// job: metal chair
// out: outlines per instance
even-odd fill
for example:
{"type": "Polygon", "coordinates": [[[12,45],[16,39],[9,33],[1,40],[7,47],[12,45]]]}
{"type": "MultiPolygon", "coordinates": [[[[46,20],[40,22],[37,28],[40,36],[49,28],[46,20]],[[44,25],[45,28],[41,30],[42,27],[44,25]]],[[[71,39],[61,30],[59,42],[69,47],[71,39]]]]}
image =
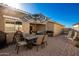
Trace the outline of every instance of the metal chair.
{"type": "Polygon", "coordinates": [[[16,48],[15,49],[17,50],[17,54],[18,54],[19,48],[22,46],[28,45],[27,44],[26,40],[25,42],[23,38],[19,33],[18,35],[14,35],[14,38],[16,42],[16,48]]]}
{"type": "Polygon", "coordinates": [[[46,35],[37,35],[38,38],[37,39],[36,43],[33,44],[36,46],[37,46],[37,52],[38,50],[38,49],[41,45],[41,48],[45,47],[47,44],[47,40],[46,39],[48,38],[44,38],[48,35],[44,34],[46,35]]]}

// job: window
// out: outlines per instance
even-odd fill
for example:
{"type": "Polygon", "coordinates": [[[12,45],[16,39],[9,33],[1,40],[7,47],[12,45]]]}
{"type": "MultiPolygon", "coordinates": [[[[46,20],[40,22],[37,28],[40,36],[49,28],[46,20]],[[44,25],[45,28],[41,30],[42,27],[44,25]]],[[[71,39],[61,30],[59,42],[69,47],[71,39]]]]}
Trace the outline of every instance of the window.
{"type": "Polygon", "coordinates": [[[11,33],[16,31],[17,30],[22,30],[22,22],[20,21],[17,22],[18,19],[10,18],[5,18],[5,32],[7,33],[11,33]]]}

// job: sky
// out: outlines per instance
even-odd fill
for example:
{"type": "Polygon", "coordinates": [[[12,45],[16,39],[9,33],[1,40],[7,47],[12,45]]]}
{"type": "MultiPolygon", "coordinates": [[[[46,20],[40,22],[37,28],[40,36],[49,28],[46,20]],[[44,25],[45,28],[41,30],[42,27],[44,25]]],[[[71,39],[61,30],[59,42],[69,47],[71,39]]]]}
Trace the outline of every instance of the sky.
{"type": "Polygon", "coordinates": [[[20,9],[33,14],[37,13],[41,13],[46,16],[48,17],[53,21],[55,21],[65,26],[66,27],[72,27],[72,25],[79,22],[79,4],[77,3],[21,3],[20,5],[20,9]]]}

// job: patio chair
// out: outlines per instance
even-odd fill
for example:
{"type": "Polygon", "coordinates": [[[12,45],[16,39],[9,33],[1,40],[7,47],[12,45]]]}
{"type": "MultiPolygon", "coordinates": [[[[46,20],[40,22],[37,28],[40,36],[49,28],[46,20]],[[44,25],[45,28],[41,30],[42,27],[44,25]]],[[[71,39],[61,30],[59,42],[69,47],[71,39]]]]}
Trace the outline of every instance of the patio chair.
{"type": "Polygon", "coordinates": [[[70,31],[69,30],[68,35],[64,36],[68,38],[71,37],[72,33],[72,31],[70,31]]]}
{"type": "Polygon", "coordinates": [[[38,52],[38,48],[41,47],[41,48],[46,46],[47,45],[47,41],[45,37],[48,36],[46,34],[44,35],[37,35],[38,38],[37,39],[36,43],[32,43],[36,46],[37,46],[37,50],[38,52]]]}
{"type": "Polygon", "coordinates": [[[25,42],[23,38],[19,33],[17,36],[16,34],[14,38],[16,41],[16,48],[15,49],[17,50],[17,54],[18,54],[19,48],[22,46],[28,45],[27,44],[26,40],[25,42]]]}
{"type": "Polygon", "coordinates": [[[69,37],[66,37],[71,40],[72,40],[72,41],[76,39],[77,35],[77,32],[76,31],[72,31],[72,33],[71,31],[69,37]]]}
{"type": "Polygon", "coordinates": [[[78,32],[74,32],[74,36],[72,38],[74,41],[76,39],[78,34],[76,33],[78,32]]]}

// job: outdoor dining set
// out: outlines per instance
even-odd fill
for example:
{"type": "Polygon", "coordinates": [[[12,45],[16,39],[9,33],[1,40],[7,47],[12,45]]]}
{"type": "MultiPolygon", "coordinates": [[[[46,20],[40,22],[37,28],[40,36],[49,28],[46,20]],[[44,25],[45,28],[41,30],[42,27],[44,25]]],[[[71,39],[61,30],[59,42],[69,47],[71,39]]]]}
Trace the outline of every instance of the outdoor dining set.
{"type": "Polygon", "coordinates": [[[25,46],[30,49],[32,49],[34,45],[35,47],[36,45],[36,49],[38,52],[38,48],[41,47],[42,48],[46,46],[47,44],[47,39],[46,41],[47,37],[46,39],[47,35],[46,32],[42,35],[33,35],[35,34],[27,35],[25,32],[25,34],[20,31],[18,31],[14,34],[13,41],[16,45],[15,51],[16,49],[18,55],[19,48],[22,46],[25,46]]]}

